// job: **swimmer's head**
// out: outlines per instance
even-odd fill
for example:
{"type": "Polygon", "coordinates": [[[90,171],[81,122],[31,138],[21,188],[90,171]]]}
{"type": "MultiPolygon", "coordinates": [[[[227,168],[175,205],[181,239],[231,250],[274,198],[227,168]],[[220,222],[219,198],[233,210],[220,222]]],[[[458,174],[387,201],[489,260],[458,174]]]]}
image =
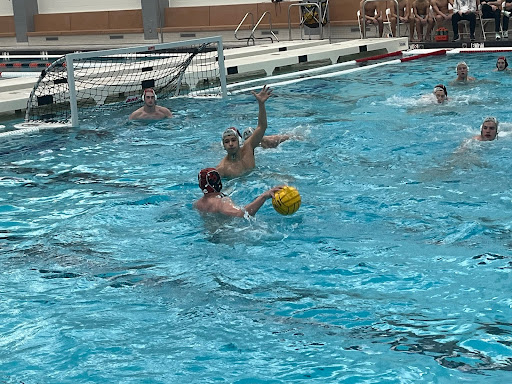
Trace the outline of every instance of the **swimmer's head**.
{"type": "Polygon", "coordinates": [[[222,136],[222,140],[223,146],[226,138],[233,136],[237,138],[240,147],[242,143],[242,137],[238,129],[234,127],[229,127],[223,132],[222,136]]]}
{"type": "Polygon", "coordinates": [[[505,56],[502,56],[498,57],[496,64],[498,71],[502,71],[504,70],[508,67],[508,63],[506,58],[505,56]]]}
{"type": "Polygon", "coordinates": [[[494,117],[486,117],[483,122],[481,126],[481,136],[483,141],[489,141],[493,140],[497,138],[498,132],[498,127],[499,123],[497,119],[494,117]]]}
{"type": "Polygon", "coordinates": [[[457,64],[456,69],[457,74],[458,74],[463,71],[464,72],[467,74],[469,71],[469,66],[465,63],[467,62],[462,61],[457,64]]]}
{"type": "Polygon", "coordinates": [[[145,88],[141,97],[144,102],[145,102],[146,98],[146,96],[154,96],[155,103],[157,99],[157,95],[153,88],[146,88],[146,90],[145,88]]]}
{"type": "Polygon", "coordinates": [[[436,98],[438,103],[443,103],[447,98],[447,91],[446,87],[442,84],[439,84],[435,86],[433,92],[436,98]]]}
{"type": "Polygon", "coordinates": [[[250,127],[246,129],[245,129],[243,133],[243,140],[246,141],[254,132],[254,128],[250,127]]]}
{"type": "Polygon", "coordinates": [[[446,97],[447,95],[447,91],[446,87],[442,84],[439,84],[434,87],[434,93],[438,91],[442,91],[446,97]]]}
{"type": "Polygon", "coordinates": [[[215,168],[205,168],[200,171],[198,175],[198,180],[200,189],[202,190],[204,194],[219,192],[222,190],[222,184],[220,175],[215,168]]]}

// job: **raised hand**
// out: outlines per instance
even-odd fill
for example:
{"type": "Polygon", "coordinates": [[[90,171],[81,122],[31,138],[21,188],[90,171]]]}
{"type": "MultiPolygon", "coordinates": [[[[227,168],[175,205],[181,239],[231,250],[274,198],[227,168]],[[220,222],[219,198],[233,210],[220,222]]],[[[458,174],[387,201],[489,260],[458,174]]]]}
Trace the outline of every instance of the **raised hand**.
{"type": "Polygon", "coordinates": [[[271,95],[272,93],[272,89],[268,88],[267,85],[264,85],[261,91],[258,93],[251,91],[251,93],[255,96],[259,103],[265,103],[271,95]]]}

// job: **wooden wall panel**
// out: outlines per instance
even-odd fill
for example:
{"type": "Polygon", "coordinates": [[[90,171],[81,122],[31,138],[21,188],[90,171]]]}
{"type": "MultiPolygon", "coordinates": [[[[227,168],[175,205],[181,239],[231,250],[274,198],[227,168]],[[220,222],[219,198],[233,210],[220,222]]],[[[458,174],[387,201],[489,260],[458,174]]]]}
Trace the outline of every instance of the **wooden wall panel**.
{"type": "Polygon", "coordinates": [[[210,25],[210,7],[184,7],[180,8],[165,8],[165,19],[164,23],[165,27],[185,27],[198,26],[205,27],[210,25]]]}
{"type": "Polygon", "coordinates": [[[108,12],[103,11],[101,12],[88,12],[70,13],[70,29],[73,31],[91,30],[92,31],[104,31],[108,29],[108,12]]]}
{"type": "Polygon", "coordinates": [[[109,29],[126,29],[143,28],[143,23],[142,10],[137,9],[133,10],[108,11],[108,23],[109,29]]]}
{"type": "MultiPolygon", "coordinates": [[[[251,12],[254,16],[255,22],[257,21],[257,13],[258,11],[256,2],[253,4],[247,4],[224,6],[210,6],[210,26],[224,25],[229,26],[233,26],[236,28],[243,18],[247,12],[251,12]]],[[[250,20],[243,24],[250,26],[250,20]]]]}
{"type": "Polygon", "coordinates": [[[34,15],[34,30],[43,32],[44,31],[71,31],[71,19],[70,14],[64,13],[60,13],[58,14],[40,14],[34,15]]]}
{"type": "MultiPolygon", "coordinates": [[[[198,30],[219,30],[228,28],[234,30],[247,12],[253,13],[255,23],[263,13],[269,11],[272,17],[272,24],[280,28],[286,27],[288,23],[288,10],[290,5],[301,1],[283,1],[275,4],[269,1],[243,4],[185,7],[171,7],[165,8],[165,28],[187,31],[198,30]]],[[[126,30],[143,28],[142,9],[133,9],[131,10],[40,14],[34,16],[34,27],[36,32],[96,31],[106,33],[110,30],[126,30]]],[[[330,20],[333,25],[357,25],[356,13],[359,8],[360,0],[330,0],[330,20]]],[[[10,19],[5,19],[5,23],[0,23],[0,34],[4,29],[7,33],[14,29],[14,20],[11,16],[10,19]]],[[[290,12],[292,26],[297,27],[299,20],[299,7],[291,7],[290,12]]],[[[246,20],[243,30],[250,27],[250,20],[246,20]]],[[[266,18],[262,21],[261,26],[268,26],[268,19],[266,18]]]]}
{"type": "MultiPolygon", "coordinates": [[[[294,2],[266,3],[257,3],[257,10],[258,18],[266,12],[270,12],[273,25],[288,25],[288,11],[290,4],[297,3],[299,1],[292,1],[294,2]]],[[[290,15],[292,26],[297,26],[299,22],[299,7],[295,6],[290,9],[290,15]]],[[[268,25],[268,18],[264,18],[261,25],[268,25]]]]}
{"type": "Polygon", "coordinates": [[[360,0],[329,0],[330,8],[330,18],[333,24],[357,24],[357,11],[360,7],[359,8],[360,0]]]}
{"type": "Polygon", "coordinates": [[[14,16],[0,16],[0,33],[15,33],[15,31],[14,16]]]}

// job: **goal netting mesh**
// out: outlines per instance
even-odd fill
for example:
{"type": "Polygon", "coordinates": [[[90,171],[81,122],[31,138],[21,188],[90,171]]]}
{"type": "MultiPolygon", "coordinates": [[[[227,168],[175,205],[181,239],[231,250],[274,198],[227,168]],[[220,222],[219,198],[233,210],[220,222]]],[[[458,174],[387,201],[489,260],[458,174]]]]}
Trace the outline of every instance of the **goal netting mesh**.
{"type": "Polygon", "coordinates": [[[26,121],[61,122],[71,121],[76,123],[80,117],[95,108],[103,109],[107,108],[119,109],[128,105],[132,106],[143,101],[141,96],[144,89],[153,88],[160,99],[185,95],[192,96],[225,96],[225,79],[222,55],[222,41],[218,38],[209,38],[181,42],[138,47],[69,54],[56,60],[42,72],[29,97],[25,118],[26,121]]]}

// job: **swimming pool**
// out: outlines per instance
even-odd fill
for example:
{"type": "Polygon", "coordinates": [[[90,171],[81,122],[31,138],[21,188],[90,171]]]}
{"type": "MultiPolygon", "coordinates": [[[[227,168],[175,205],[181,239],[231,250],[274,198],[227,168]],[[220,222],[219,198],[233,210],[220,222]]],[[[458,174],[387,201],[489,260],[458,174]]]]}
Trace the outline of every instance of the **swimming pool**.
{"type": "Polygon", "coordinates": [[[0,144],[1,178],[0,212],[2,300],[0,306],[0,372],[5,383],[108,382],[143,383],[407,383],[505,383],[512,365],[510,274],[512,266],[511,110],[507,100],[512,81],[512,75],[492,72],[497,54],[471,54],[426,59],[275,87],[275,97],[268,101],[269,134],[293,131],[298,137],[270,150],[256,149],[257,168],[250,174],[224,182],[224,189],[237,202],[245,204],[271,186],[286,183],[297,187],[302,195],[302,207],[290,217],[279,216],[268,201],[252,220],[235,219],[204,221],[191,206],[200,195],[196,173],[203,167],[216,165],[223,155],[220,133],[231,124],[242,129],[256,123],[257,105],[248,92],[222,100],[175,99],[161,103],[175,111],[173,120],[144,124],[127,122],[128,110],[86,119],[78,130],[63,128],[4,138],[0,144]],[[495,115],[501,121],[498,141],[473,142],[461,148],[462,142],[478,133],[480,123],[486,115],[495,115]],[[459,60],[465,60],[478,81],[471,85],[450,86],[459,60]],[[449,104],[438,106],[424,98],[438,82],[448,85],[449,104]]]}

